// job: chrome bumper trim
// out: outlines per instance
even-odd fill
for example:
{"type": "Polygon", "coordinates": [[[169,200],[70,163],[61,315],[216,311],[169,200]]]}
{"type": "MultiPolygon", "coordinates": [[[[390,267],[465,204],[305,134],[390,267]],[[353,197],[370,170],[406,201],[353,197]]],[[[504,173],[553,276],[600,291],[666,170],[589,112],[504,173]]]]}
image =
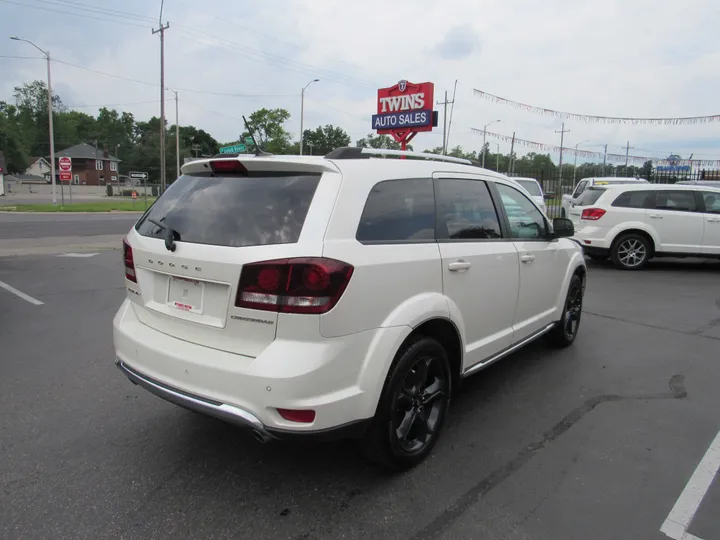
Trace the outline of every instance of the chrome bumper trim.
{"type": "Polygon", "coordinates": [[[128,377],[132,382],[137,384],[159,397],[182,407],[214,417],[242,427],[252,428],[257,438],[264,443],[274,438],[259,419],[249,412],[239,407],[211,400],[182,391],[155,380],[139,372],[117,358],[116,364],[120,371],[128,377]]]}

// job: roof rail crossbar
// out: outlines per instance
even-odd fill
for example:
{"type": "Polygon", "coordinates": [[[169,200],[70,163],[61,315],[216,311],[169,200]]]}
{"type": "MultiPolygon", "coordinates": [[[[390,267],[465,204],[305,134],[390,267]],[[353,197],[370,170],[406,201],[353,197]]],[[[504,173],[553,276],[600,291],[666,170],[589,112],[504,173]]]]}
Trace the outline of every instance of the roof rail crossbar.
{"type": "Polygon", "coordinates": [[[372,155],[383,156],[404,156],[424,159],[438,161],[443,161],[471,165],[471,161],[467,159],[429,153],[384,149],[347,147],[342,147],[334,150],[325,156],[326,159],[355,159],[366,158],[372,155]]]}

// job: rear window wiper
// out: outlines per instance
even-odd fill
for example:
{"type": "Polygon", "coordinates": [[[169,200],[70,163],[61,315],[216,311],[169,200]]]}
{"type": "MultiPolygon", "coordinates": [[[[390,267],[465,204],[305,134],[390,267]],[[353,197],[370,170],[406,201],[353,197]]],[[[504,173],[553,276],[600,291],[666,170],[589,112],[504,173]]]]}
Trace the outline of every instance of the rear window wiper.
{"type": "Polygon", "coordinates": [[[162,229],[166,231],[165,242],[166,250],[173,252],[176,250],[176,246],[175,241],[181,239],[180,234],[176,231],[167,225],[163,223],[152,218],[148,218],[148,221],[162,229]]]}

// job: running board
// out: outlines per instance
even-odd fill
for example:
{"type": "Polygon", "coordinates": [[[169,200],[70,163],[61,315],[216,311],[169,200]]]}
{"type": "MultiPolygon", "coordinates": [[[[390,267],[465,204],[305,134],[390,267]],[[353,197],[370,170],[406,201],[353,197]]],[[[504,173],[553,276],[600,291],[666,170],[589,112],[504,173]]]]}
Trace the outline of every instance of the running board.
{"type": "Polygon", "coordinates": [[[526,338],[491,357],[484,361],[472,366],[463,372],[462,377],[464,378],[473,374],[476,372],[481,370],[509,355],[552,330],[556,323],[551,323],[542,329],[532,334],[526,338]]]}

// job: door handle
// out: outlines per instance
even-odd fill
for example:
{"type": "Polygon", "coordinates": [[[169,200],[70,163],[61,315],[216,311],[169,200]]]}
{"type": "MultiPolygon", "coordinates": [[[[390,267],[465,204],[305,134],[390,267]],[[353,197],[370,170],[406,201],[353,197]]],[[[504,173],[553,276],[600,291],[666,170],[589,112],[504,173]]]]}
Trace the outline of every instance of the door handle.
{"type": "Polygon", "coordinates": [[[463,271],[468,269],[471,267],[471,263],[463,260],[460,260],[449,263],[448,267],[450,271],[463,271]]]}
{"type": "Polygon", "coordinates": [[[524,263],[531,263],[535,260],[535,256],[533,255],[524,255],[519,259],[524,263]]]}
{"type": "Polygon", "coordinates": [[[720,222],[720,218],[710,218],[706,221],[711,222],[720,222]]]}
{"type": "Polygon", "coordinates": [[[655,219],[662,219],[664,218],[660,215],[654,214],[649,214],[649,217],[655,219]]]}

